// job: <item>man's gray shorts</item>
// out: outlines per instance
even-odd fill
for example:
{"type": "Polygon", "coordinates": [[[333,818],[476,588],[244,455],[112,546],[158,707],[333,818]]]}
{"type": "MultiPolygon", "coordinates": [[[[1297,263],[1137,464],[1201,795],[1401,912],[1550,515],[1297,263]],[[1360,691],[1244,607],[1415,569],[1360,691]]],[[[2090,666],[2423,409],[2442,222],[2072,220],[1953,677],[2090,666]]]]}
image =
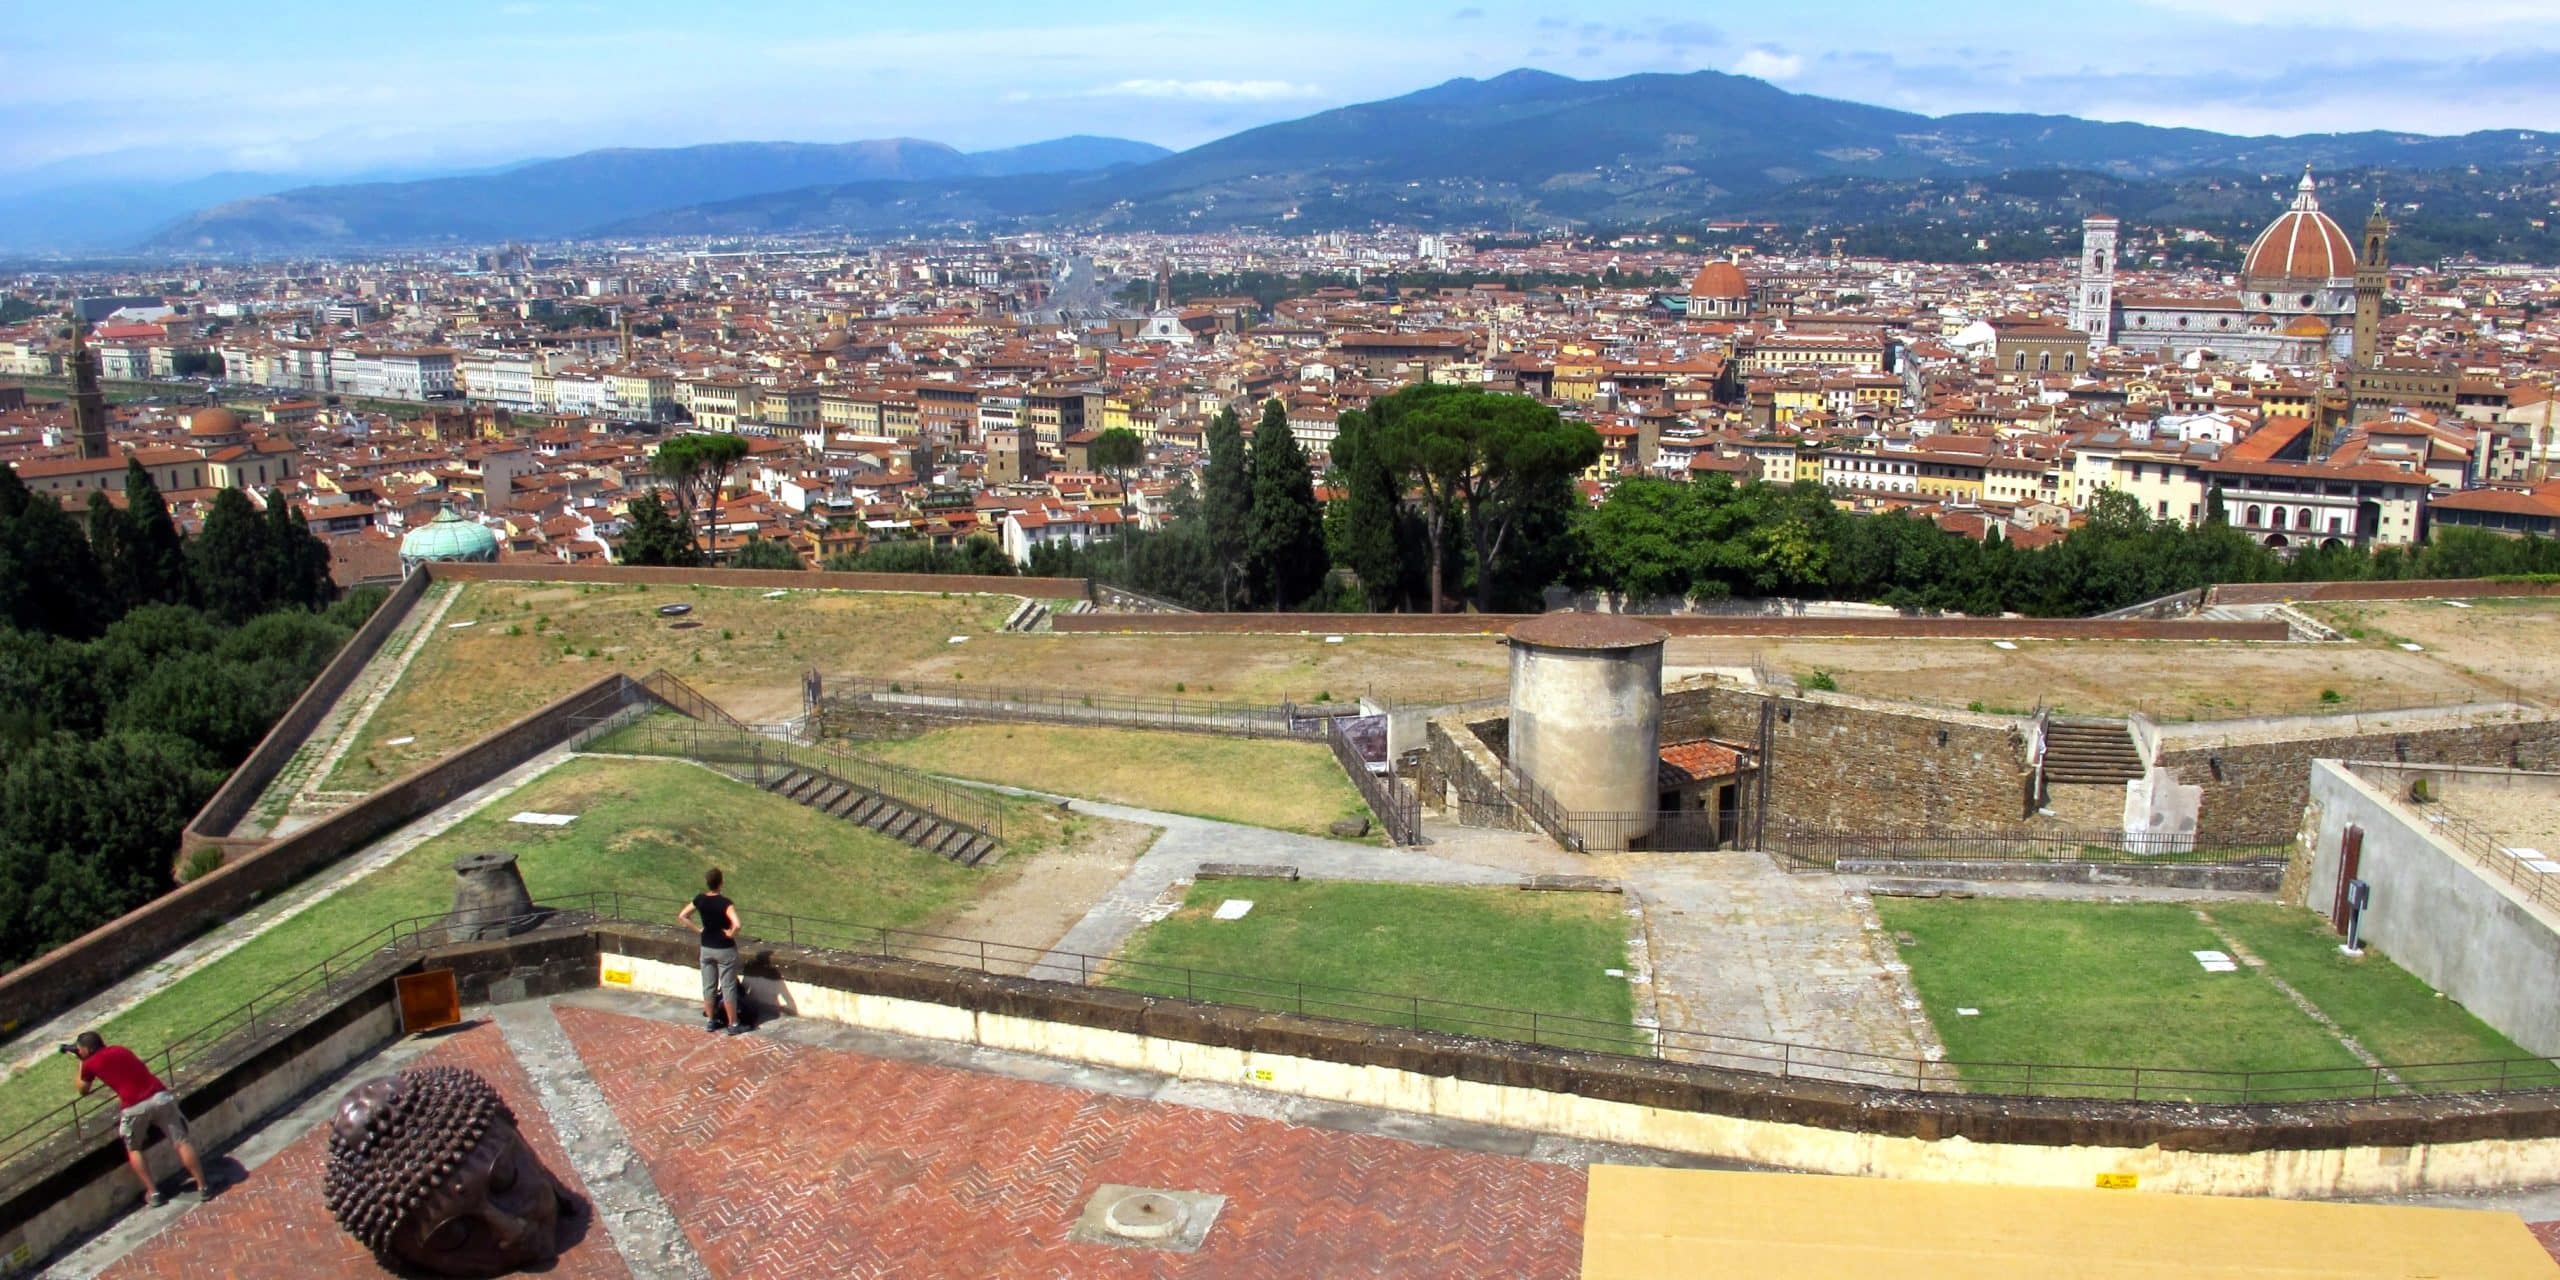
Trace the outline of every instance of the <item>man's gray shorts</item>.
{"type": "Polygon", "coordinates": [[[154,1128],[172,1142],[186,1142],[189,1136],[187,1123],[175,1093],[164,1090],[120,1111],[119,1126],[124,1142],[129,1150],[139,1150],[149,1139],[149,1131],[154,1128]]]}
{"type": "Polygon", "coordinates": [[[735,948],[704,948],[699,951],[705,1004],[722,997],[725,991],[731,1012],[738,1010],[740,990],[738,981],[739,955],[735,948]]]}

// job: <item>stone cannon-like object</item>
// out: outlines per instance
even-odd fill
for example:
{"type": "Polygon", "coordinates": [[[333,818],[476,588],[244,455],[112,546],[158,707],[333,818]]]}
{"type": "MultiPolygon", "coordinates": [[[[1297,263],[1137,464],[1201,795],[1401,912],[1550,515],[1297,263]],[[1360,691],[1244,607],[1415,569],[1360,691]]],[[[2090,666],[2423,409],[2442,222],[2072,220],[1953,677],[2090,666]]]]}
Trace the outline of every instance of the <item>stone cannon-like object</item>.
{"type": "Polygon", "coordinates": [[[342,1095],[331,1120],[324,1200],[337,1222],[391,1268],[456,1276],[493,1276],[551,1264],[562,1251],[561,1228],[586,1213],[583,1201],[546,1168],[524,1139],[508,1104],[485,1079],[464,1067],[432,1066],[366,1080],[342,1095]]]}
{"type": "Polygon", "coordinates": [[[513,852],[491,851],[464,855],[453,860],[457,879],[454,903],[447,927],[449,939],[456,942],[502,939],[536,928],[544,915],[534,905],[513,852]]]}

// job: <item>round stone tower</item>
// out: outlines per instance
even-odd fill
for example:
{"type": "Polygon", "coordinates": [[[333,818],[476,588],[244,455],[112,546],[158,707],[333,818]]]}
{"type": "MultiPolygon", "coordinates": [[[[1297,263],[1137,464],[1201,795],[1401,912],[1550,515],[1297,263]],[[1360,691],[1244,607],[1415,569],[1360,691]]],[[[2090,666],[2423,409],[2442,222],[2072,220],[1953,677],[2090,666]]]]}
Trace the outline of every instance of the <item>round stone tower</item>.
{"type": "Polygon", "coordinates": [[[1651,816],[1659,807],[1658,771],[1664,629],[1634,619],[1608,614],[1554,613],[1512,627],[1507,756],[1515,769],[1546,791],[1566,812],[1631,815],[1584,831],[1590,850],[1618,850],[1651,832],[1651,816]]]}

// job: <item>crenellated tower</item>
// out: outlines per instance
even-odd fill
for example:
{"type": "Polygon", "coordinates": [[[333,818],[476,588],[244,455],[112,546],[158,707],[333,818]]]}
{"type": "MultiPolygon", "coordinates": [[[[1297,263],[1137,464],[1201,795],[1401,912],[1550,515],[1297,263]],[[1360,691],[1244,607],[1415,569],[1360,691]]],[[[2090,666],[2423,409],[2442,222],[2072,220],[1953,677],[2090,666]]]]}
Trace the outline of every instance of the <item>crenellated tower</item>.
{"type": "Polygon", "coordinates": [[[2351,353],[2355,367],[2360,370],[2373,370],[2378,359],[2378,330],[2382,300],[2388,286],[2387,240],[2391,229],[2381,203],[2377,200],[2366,222],[2355,274],[2355,307],[2352,324],[2351,353]]]}

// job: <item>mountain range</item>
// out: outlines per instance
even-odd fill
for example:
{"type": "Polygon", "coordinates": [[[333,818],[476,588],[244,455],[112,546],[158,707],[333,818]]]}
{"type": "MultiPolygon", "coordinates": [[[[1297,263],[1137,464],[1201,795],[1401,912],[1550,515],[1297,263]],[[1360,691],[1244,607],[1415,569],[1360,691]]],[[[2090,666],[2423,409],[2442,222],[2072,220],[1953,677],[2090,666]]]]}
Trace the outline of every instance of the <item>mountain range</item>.
{"type": "Polygon", "coordinates": [[[1836,177],[1895,180],[2069,169],[2143,180],[2213,172],[2261,174],[2310,166],[2409,169],[2548,167],[2560,153],[2560,134],[2507,130],[2448,136],[2380,132],[2252,137],[2051,115],[1980,113],[1935,117],[1785,91],[1757,79],[1712,72],[1581,81],[1532,69],[1485,79],[1459,79],[1392,99],[1348,106],[1238,133],[1174,155],[1136,142],[1082,137],[975,155],[909,138],[835,145],[764,143],[594,152],[471,177],[302,188],[222,203],[171,225],[147,241],[159,252],[289,252],[590,236],[720,235],[1040,226],[1193,230],[1264,226],[1640,224],[1734,215],[1776,192],[1836,177]]]}

